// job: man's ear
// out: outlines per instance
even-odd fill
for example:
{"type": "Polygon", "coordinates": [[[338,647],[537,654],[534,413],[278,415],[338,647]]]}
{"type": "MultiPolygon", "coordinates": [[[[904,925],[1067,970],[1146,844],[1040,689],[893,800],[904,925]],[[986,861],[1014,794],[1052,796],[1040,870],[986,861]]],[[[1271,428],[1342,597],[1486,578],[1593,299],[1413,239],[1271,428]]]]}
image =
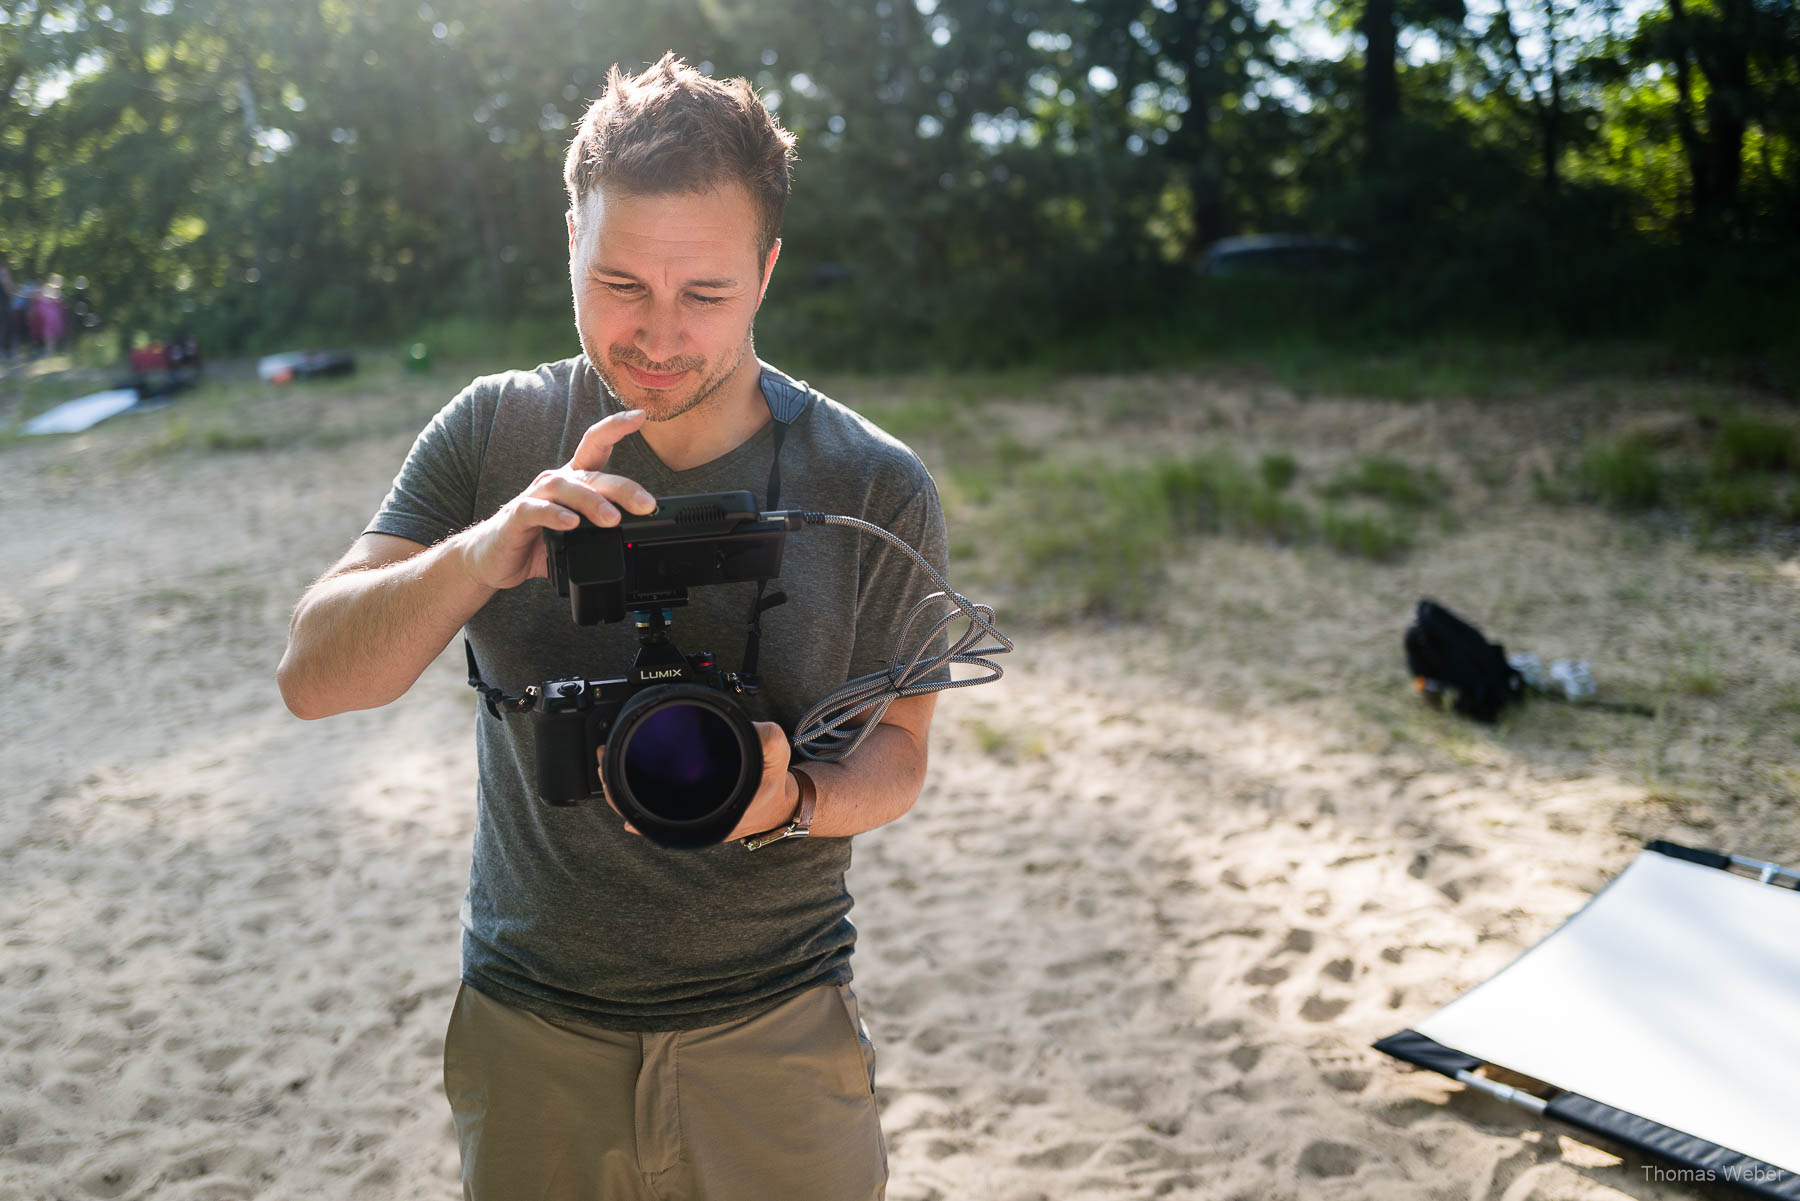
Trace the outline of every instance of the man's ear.
{"type": "Polygon", "coordinates": [[[572,207],[566,211],[565,216],[568,233],[568,244],[571,255],[573,254],[575,242],[576,225],[575,212],[572,207]]]}
{"type": "Polygon", "coordinates": [[[781,240],[777,239],[770,250],[763,266],[761,286],[757,304],[759,308],[766,293],[781,247],[781,240]]]}

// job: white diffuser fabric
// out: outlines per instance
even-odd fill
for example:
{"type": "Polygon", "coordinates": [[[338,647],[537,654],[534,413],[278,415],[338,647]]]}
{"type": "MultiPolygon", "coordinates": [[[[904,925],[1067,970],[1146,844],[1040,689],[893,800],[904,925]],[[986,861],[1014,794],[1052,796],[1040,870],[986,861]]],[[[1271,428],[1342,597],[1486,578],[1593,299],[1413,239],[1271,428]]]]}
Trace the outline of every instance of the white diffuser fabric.
{"type": "Polygon", "coordinates": [[[1647,850],[1573,918],[1496,975],[1413,1028],[1445,1046],[1794,1172],[1800,1173],[1800,893],[1647,850]]]}

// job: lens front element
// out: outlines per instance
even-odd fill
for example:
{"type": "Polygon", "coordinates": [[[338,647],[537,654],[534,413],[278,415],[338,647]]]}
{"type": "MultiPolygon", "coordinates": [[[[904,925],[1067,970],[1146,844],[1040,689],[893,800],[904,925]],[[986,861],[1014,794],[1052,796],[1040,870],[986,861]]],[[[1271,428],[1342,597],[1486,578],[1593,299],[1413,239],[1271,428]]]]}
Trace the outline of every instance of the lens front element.
{"type": "Polygon", "coordinates": [[[645,688],[626,702],[608,738],[602,773],[613,801],[637,829],[660,844],[673,847],[693,847],[719,842],[733,829],[754,797],[762,772],[761,746],[753,725],[730,696],[692,683],[645,688]]]}

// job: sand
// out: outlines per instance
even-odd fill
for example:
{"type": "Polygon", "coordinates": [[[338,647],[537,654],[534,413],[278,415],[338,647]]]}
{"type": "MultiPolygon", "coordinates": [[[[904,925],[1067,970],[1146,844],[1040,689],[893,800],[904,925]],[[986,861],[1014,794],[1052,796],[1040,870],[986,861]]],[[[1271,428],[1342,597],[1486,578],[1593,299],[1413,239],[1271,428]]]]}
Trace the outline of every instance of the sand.
{"type": "MultiPolygon", "coordinates": [[[[930,782],[911,816],[856,843],[857,988],[874,1038],[896,1201],[932,1198],[1663,1198],[1695,1195],[1616,1154],[1368,1049],[1503,965],[1575,909],[1656,836],[1800,862],[1795,561],[1779,553],[1717,553],[1603,515],[1533,501],[1527,473],[1567,440],[1570,405],[1591,427],[1681,408],[1671,396],[1407,404],[1295,397],[1230,381],[1164,376],[1058,385],[1126,397],[1103,419],[1070,412],[1067,395],[994,407],[1045,439],[1075,431],[1123,459],[1142,446],[1285,448],[1309,465],[1377,449],[1443,465],[1464,518],[1395,566],[1220,539],[1172,551],[1170,601],[1153,621],[1020,628],[1005,680],[940,704],[930,782]],[[1398,643],[1412,601],[1426,593],[1463,606],[1512,646],[1591,658],[1604,687],[1663,705],[1657,720],[1538,706],[1493,732],[1421,710],[1406,691],[1398,643]],[[1502,467],[1478,481],[1465,469],[1473,448],[1502,467]]],[[[457,907],[469,863],[473,708],[454,647],[393,707],[306,724],[286,714],[272,680],[293,599],[362,527],[416,428],[454,382],[381,379],[290,392],[244,384],[225,419],[256,438],[207,439],[205,399],[63,439],[0,446],[0,664],[7,700],[0,718],[0,1199],[434,1198],[458,1196],[456,1149],[439,1084],[441,1037],[457,975],[457,907]]]]}

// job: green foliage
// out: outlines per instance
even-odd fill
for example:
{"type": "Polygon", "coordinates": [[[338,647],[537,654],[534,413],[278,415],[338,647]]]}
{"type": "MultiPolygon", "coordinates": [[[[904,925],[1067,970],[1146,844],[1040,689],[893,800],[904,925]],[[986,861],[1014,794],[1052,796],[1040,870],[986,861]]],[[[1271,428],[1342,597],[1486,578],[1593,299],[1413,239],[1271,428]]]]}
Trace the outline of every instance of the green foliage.
{"type": "Polygon", "coordinates": [[[1782,510],[1780,493],[1773,477],[1759,473],[1713,475],[1700,479],[1691,489],[1687,498],[1694,507],[1711,519],[1721,522],[1740,522],[1778,515],[1782,510]]]}
{"type": "Polygon", "coordinates": [[[1715,663],[1710,642],[1701,641],[1689,648],[1671,674],[1669,683],[1675,690],[1699,697],[1715,697],[1724,690],[1724,680],[1715,663]]]}
{"type": "MultiPolygon", "coordinates": [[[[1087,614],[1134,618],[1153,610],[1167,583],[1166,565],[1186,539],[1198,536],[1224,536],[1289,545],[1321,544],[1339,553],[1388,563],[1400,558],[1415,543],[1407,511],[1393,507],[1351,512],[1328,506],[1317,517],[1306,503],[1289,497],[1269,481],[1261,467],[1250,470],[1226,452],[1120,468],[1041,463],[1020,468],[1004,495],[1005,502],[983,518],[1008,533],[1000,542],[1016,557],[1011,569],[1039,615],[1087,614]]],[[[953,470],[952,477],[963,488],[963,475],[953,470]]]]}
{"type": "Polygon", "coordinates": [[[1298,473],[1298,465],[1293,456],[1285,451],[1263,455],[1259,464],[1259,471],[1264,484],[1272,492],[1279,493],[1286,490],[1294,481],[1298,473]]]}
{"type": "Polygon", "coordinates": [[[1340,552],[1381,562],[1393,561],[1411,546],[1412,540],[1406,528],[1392,517],[1369,513],[1349,513],[1329,508],[1321,515],[1320,534],[1327,545],[1340,552]]]}
{"type": "MultiPolygon", "coordinates": [[[[462,316],[445,318],[421,324],[402,338],[406,345],[423,342],[434,362],[478,373],[522,368],[572,357],[581,350],[571,314],[565,313],[500,322],[462,316]]],[[[405,354],[402,346],[395,355],[405,354]]]]}
{"type": "Polygon", "coordinates": [[[1305,507],[1282,497],[1258,475],[1245,470],[1233,457],[1222,453],[1163,465],[1155,471],[1157,481],[1177,529],[1199,532],[1224,532],[1244,536],[1268,537],[1284,542],[1302,538],[1310,531],[1310,519],[1305,507]]]}
{"type": "Polygon", "coordinates": [[[1800,252],[1800,5],[1688,0],[1680,20],[1665,1],[1622,14],[1558,0],[1458,20],[1455,0],[1407,0],[1394,28],[1429,29],[1441,52],[1385,71],[1372,51],[1294,58],[1288,34],[1350,33],[1358,6],[1296,11],[1286,31],[1248,0],[1189,5],[1116,0],[1049,6],[967,0],[871,5],[850,0],[636,4],[621,0],[364,0],[252,0],[113,5],[41,0],[7,7],[0,31],[0,243],[20,280],[65,274],[82,320],[120,348],[139,333],[194,332],[211,353],[430,341],[437,358],[487,368],[571,354],[560,160],[574,123],[614,62],[632,70],[670,48],[761,87],[800,144],[782,259],[757,331],[769,358],[799,366],[909,372],[1031,364],[1055,371],[1268,361],[1276,378],[1304,393],[1478,396],[1562,371],[1555,351],[1601,341],[1653,348],[1636,368],[1723,371],[1777,390],[1800,391],[1800,252]],[[1277,229],[1349,235],[1362,243],[1357,269],[1295,278],[1196,277],[1197,254],[1215,237],[1277,229]]]}
{"type": "Polygon", "coordinates": [[[1355,470],[1337,476],[1326,488],[1326,495],[1334,499],[1357,495],[1376,498],[1401,508],[1418,510],[1435,506],[1441,499],[1447,486],[1435,470],[1427,468],[1423,473],[1400,461],[1377,456],[1362,459],[1355,470]]]}
{"type": "Polygon", "coordinates": [[[1754,471],[1789,472],[1800,470],[1800,436],[1794,427],[1735,413],[1723,417],[1715,444],[1715,462],[1722,472],[1754,471]]]}
{"type": "Polygon", "coordinates": [[[1664,495],[1664,472],[1652,447],[1641,438],[1627,438],[1614,443],[1589,446],[1582,453],[1575,469],[1576,478],[1589,495],[1619,509],[1646,509],[1656,505],[1664,495]]]}
{"type": "Polygon", "coordinates": [[[1566,479],[1538,479],[1539,498],[1559,503],[1578,498],[1600,501],[1622,510],[1644,510],[1661,505],[1691,513],[1713,528],[1769,521],[1791,521],[1800,516],[1800,453],[1794,426],[1737,412],[1705,416],[1714,430],[1707,445],[1697,452],[1674,448],[1660,451],[1647,438],[1639,436],[1591,444],[1583,449],[1566,479]]]}
{"type": "Polygon", "coordinates": [[[1047,467],[1027,471],[1022,478],[1025,509],[1036,517],[1018,528],[1015,544],[1022,575],[1049,593],[1048,605],[1068,604],[1078,612],[1136,617],[1150,608],[1164,578],[1164,564],[1176,530],[1167,496],[1156,473],[1148,470],[1108,471],[1085,468],[1047,467]]]}

